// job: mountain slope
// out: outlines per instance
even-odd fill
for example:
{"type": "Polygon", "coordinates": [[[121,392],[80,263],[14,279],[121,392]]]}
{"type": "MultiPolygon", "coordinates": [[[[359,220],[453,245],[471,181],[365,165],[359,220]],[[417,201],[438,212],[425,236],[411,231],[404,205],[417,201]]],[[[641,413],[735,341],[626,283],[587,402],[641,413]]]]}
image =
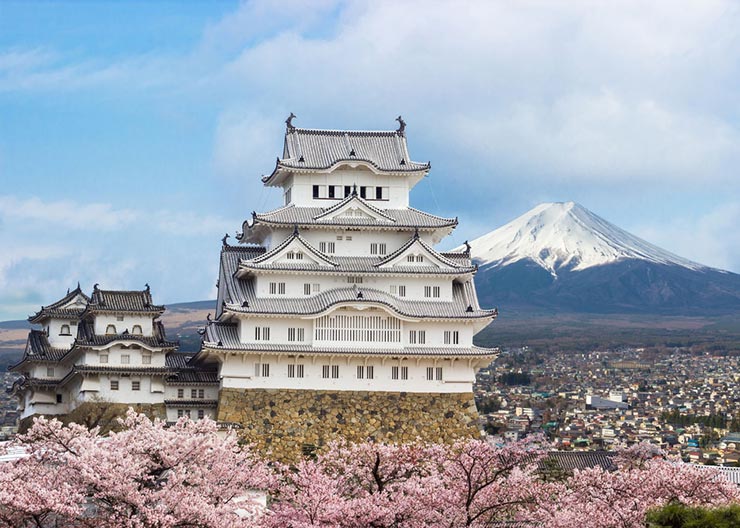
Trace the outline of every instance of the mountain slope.
{"type": "Polygon", "coordinates": [[[568,202],[541,204],[509,223],[471,242],[471,254],[480,267],[476,282],[481,300],[486,304],[504,307],[508,305],[594,313],[712,314],[740,312],[740,275],[714,269],[675,255],[635,236],[594,214],[578,204],[568,202]]]}

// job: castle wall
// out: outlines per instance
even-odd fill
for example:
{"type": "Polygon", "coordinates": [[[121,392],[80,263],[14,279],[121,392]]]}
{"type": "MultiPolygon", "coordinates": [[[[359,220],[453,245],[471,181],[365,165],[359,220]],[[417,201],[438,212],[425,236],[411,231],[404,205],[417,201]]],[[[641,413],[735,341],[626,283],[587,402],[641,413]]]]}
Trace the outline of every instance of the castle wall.
{"type": "Polygon", "coordinates": [[[295,461],[306,451],[321,450],[331,441],[343,438],[353,442],[361,442],[370,439],[382,442],[404,443],[417,440],[448,443],[461,438],[478,438],[480,434],[477,411],[472,393],[421,393],[274,389],[254,389],[246,390],[223,388],[220,395],[217,417],[219,421],[234,422],[243,425],[239,435],[263,452],[269,452],[274,460],[295,461]]]}

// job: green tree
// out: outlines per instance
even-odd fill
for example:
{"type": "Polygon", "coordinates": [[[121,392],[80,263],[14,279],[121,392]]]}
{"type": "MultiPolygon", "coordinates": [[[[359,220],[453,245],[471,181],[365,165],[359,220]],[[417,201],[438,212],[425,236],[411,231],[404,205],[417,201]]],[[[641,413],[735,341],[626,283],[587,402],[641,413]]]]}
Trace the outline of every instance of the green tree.
{"type": "Polygon", "coordinates": [[[691,507],[675,503],[649,512],[646,518],[647,528],[736,528],[740,526],[740,505],[736,504],[727,507],[715,508],[691,507]]]}

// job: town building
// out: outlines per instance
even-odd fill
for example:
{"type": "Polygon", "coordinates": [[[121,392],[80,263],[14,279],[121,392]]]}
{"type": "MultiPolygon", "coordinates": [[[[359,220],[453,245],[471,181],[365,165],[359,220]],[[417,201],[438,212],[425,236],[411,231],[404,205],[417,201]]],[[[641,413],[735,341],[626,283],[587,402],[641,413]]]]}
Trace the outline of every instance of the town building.
{"type": "Polygon", "coordinates": [[[122,409],[132,406],[153,416],[174,420],[179,416],[214,417],[218,395],[216,372],[194,368],[188,364],[189,355],[176,353],[177,343],[167,340],[163,325],[159,318],[166,309],[154,303],[148,286],[142,291],[100,290],[96,284],[90,297],[78,287],[56,302],[42,308],[29,318],[29,322],[41,328],[30,330],[22,360],[9,369],[22,375],[11,388],[18,400],[21,423],[27,427],[30,418],[37,415],[62,416],[67,420],[85,421],[85,414],[105,406],[122,409]]]}
{"type": "Polygon", "coordinates": [[[217,370],[220,381],[218,421],[241,423],[246,439],[286,456],[313,449],[333,439],[402,441],[420,438],[436,441],[480,435],[472,388],[477,370],[490,364],[497,352],[473,345],[473,337],[494,319],[497,311],[480,309],[473,281],[476,270],[468,251],[440,252],[433,247],[455,229],[458,219],[441,217],[410,207],[409,193],[429,172],[431,164],[412,161],[408,151],[404,120],[396,131],[345,131],[294,128],[292,115],[287,121],[283,153],[263,184],[281,191],[285,205],[269,212],[253,214],[243,225],[236,246],[223,239],[215,316],[204,329],[202,349],[192,363],[217,370]]]}

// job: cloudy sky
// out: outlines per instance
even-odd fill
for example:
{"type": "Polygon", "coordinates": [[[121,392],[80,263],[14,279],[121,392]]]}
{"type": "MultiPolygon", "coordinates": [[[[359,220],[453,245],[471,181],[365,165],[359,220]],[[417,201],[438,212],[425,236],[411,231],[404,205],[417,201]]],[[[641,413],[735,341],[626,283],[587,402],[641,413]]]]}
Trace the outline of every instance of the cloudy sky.
{"type": "Polygon", "coordinates": [[[252,210],[267,210],[278,204],[280,192],[261,188],[260,175],[269,172],[281,150],[285,116],[293,110],[297,126],[317,128],[394,129],[397,114],[404,114],[412,158],[432,162],[432,174],[413,190],[412,204],[436,214],[460,217],[461,224],[447,246],[482,235],[544,201],[577,201],[601,216],[669,250],[706,264],[740,273],[740,3],[729,1],[622,1],[347,2],[298,0],[275,2],[1,2],[0,13],[0,320],[22,318],[81,282],[88,291],[96,281],[106,288],[139,288],[150,282],[157,301],[165,303],[213,298],[220,239],[226,231],[233,234],[252,210]]]}

